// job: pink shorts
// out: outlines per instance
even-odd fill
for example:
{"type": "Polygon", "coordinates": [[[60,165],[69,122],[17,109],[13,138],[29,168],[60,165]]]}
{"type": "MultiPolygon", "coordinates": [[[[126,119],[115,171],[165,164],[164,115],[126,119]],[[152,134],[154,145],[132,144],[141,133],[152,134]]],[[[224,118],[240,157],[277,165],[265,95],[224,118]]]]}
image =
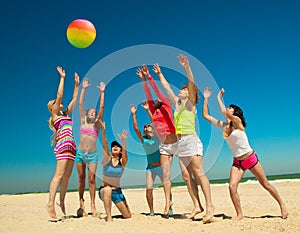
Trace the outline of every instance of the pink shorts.
{"type": "Polygon", "coordinates": [[[239,160],[236,158],[234,158],[233,163],[232,167],[233,166],[235,166],[239,168],[242,168],[243,170],[252,169],[258,162],[259,161],[255,152],[253,152],[249,157],[243,160],[239,160]]]}

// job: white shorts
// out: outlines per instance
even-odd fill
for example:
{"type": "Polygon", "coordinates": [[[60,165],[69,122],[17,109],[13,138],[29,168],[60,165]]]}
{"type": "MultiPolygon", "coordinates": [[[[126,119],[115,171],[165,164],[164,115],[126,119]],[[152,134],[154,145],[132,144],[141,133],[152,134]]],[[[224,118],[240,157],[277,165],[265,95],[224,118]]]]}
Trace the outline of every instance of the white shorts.
{"type": "Polygon", "coordinates": [[[189,135],[184,135],[180,137],[178,137],[178,148],[177,153],[178,157],[182,157],[199,155],[203,156],[203,145],[201,141],[198,136],[199,135],[193,134],[189,135]]]}
{"type": "Polygon", "coordinates": [[[178,142],[176,142],[172,144],[162,144],[162,142],[159,146],[160,154],[163,155],[173,155],[177,154],[178,142]]]}

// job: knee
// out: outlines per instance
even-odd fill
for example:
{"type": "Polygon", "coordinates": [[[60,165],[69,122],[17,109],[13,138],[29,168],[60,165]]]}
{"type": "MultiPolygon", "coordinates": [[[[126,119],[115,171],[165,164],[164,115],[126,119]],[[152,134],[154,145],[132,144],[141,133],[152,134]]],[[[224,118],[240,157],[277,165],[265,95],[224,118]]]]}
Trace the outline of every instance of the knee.
{"type": "Polygon", "coordinates": [[[238,184],[236,183],[231,183],[230,182],[229,187],[230,192],[237,192],[238,184]]]}
{"type": "Polygon", "coordinates": [[[266,180],[264,181],[259,181],[259,182],[265,189],[269,190],[273,187],[272,186],[269,182],[270,181],[266,180]]]}
{"type": "Polygon", "coordinates": [[[88,181],[89,183],[89,185],[94,185],[95,183],[95,177],[89,177],[88,181]]]}
{"type": "Polygon", "coordinates": [[[189,173],[182,173],[182,178],[186,184],[190,179],[190,177],[189,173]]]}
{"type": "Polygon", "coordinates": [[[126,219],[128,219],[132,217],[132,215],[130,211],[129,213],[128,213],[122,216],[126,219]]]}
{"type": "Polygon", "coordinates": [[[153,189],[146,189],[146,195],[152,195],[153,193],[153,189]]]}

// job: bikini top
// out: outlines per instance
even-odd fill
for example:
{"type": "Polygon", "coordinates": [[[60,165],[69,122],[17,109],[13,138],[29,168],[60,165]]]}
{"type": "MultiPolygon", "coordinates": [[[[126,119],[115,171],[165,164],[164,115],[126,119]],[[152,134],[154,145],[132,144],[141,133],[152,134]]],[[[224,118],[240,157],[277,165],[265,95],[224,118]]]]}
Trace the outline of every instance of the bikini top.
{"type": "Polygon", "coordinates": [[[113,166],[112,161],[112,159],[111,159],[108,164],[104,165],[103,168],[103,175],[108,177],[119,178],[121,177],[124,171],[124,168],[122,166],[120,160],[119,163],[118,162],[117,166],[113,166]]]}
{"type": "Polygon", "coordinates": [[[92,136],[97,137],[98,137],[99,134],[99,130],[98,132],[95,128],[91,127],[93,128],[83,127],[81,127],[80,129],[80,133],[83,134],[92,136]]]}

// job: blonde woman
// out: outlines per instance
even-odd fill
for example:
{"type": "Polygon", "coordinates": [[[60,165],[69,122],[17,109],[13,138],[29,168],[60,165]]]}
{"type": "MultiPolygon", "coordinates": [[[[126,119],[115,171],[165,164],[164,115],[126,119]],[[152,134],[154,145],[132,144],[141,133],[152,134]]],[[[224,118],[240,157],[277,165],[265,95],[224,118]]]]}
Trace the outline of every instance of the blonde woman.
{"type": "Polygon", "coordinates": [[[76,146],[74,140],[72,129],[72,120],[69,116],[73,110],[77,100],[78,92],[79,81],[79,77],[77,73],[74,74],[74,87],[73,98],[68,106],[64,111],[64,106],[62,102],[64,90],[64,82],[66,74],[62,67],[58,66],[57,70],[60,76],[60,80],[57,93],[56,99],[49,101],[47,106],[51,114],[49,121],[49,127],[54,133],[53,141],[54,147],[54,153],[56,157],[56,170],[50,184],[49,195],[49,199],[46,208],[49,215],[52,219],[57,219],[54,202],[58,186],[60,186],[60,200],[58,204],[60,207],[64,215],[66,214],[65,206],[64,202],[68,184],[69,179],[71,175],[74,163],[76,152],[76,146]]]}

